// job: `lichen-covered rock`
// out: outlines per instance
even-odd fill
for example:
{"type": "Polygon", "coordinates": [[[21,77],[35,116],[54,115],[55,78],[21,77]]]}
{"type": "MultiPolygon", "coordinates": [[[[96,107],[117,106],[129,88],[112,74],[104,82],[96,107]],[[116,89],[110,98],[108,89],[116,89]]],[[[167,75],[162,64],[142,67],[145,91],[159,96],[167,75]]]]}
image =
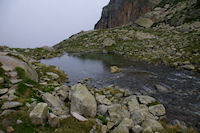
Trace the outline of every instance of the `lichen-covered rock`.
{"type": "Polygon", "coordinates": [[[135,95],[131,95],[133,96],[130,96],[124,99],[122,103],[125,104],[129,105],[128,106],[129,111],[130,113],[134,112],[134,111],[139,109],[139,104],[136,96],[135,95]]]}
{"type": "Polygon", "coordinates": [[[80,114],[81,115],[95,117],[97,112],[97,105],[96,101],[94,97],[88,90],[86,86],[81,84],[77,84],[71,87],[71,107],[70,111],[72,112],[76,112],[80,114]]]}
{"type": "Polygon", "coordinates": [[[146,105],[151,103],[156,102],[156,99],[152,97],[148,96],[139,96],[139,100],[142,104],[146,104],[146,105]]]}
{"type": "Polygon", "coordinates": [[[97,94],[96,97],[97,103],[101,104],[110,105],[113,103],[108,99],[104,96],[106,95],[101,95],[97,94]]]}
{"type": "Polygon", "coordinates": [[[135,133],[140,133],[144,130],[143,129],[140,125],[135,125],[134,127],[133,125],[132,131],[135,133]]]}
{"type": "Polygon", "coordinates": [[[148,28],[152,26],[154,22],[150,19],[148,18],[140,17],[134,22],[140,26],[147,28],[148,28]]]}
{"type": "Polygon", "coordinates": [[[30,113],[29,115],[31,123],[35,125],[43,125],[47,122],[48,112],[48,105],[45,103],[38,103],[30,113]]]}

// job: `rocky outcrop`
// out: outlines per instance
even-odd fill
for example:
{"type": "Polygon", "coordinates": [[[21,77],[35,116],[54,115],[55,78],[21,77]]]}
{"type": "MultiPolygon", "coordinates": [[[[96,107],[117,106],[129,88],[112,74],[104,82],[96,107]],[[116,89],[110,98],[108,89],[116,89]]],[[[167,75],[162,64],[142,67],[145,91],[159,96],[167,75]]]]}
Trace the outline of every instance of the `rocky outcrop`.
{"type": "Polygon", "coordinates": [[[137,19],[140,16],[146,13],[151,10],[154,6],[160,2],[160,0],[111,0],[109,4],[103,8],[103,10],[101,18],[95,26],[95,29],[112,28],[117,26],[126,25],[131,23],[137,19]]]}

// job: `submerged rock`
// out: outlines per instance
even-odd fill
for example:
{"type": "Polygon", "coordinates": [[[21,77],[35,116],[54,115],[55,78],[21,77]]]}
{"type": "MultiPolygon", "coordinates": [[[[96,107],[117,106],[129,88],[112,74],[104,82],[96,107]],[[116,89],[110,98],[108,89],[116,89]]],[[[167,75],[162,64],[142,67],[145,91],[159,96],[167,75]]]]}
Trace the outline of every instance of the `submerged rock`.
{"type": "Polygon", "coordinates": [[[88,90],[86,86],[81,84],[77,84],[71,87],[71,109],[70,111],[72,112],[76,112],[82,115],[86,116],[95,117],[97,112],[97,105],[96,101],[94,97],[88,90]]]}
{"type": "Polygon", "coordinates": [[[110,73],[119,73],[120,71],[120,69],[116,66],[111,66],[110,69],[110,73]]]}
{"type": "Polygon", "coordinates": [[[151,103],[156,102],[156,99],[152,97],[148,96],[139,96],[139,100],[142,104],[146,104],[146,105],[151,103]]]}

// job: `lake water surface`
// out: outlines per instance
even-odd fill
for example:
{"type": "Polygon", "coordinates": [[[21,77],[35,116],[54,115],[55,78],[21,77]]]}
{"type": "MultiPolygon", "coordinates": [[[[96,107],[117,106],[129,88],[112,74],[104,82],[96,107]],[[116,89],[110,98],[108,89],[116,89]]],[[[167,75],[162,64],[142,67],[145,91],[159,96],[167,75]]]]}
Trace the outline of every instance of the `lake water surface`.
{"type": "Polygon", "coordinates": [[[133,93],[137,93],[150,95],[156,97],[158,101],[162,103],[166,106],[167,110],[167,115],[169,119],[176,119],[183,120],[189,124],[194,126],[200,124],[200,74],[182,70],[178,70],[162,65],[156,65],[150,64],[143,62],[136,61],[132,59],[116,55],[89,54],[78,54],[66,54],[61,57],[52,58],[54,59],[41,60],[42,63],[49,65],[54,65],[65,71],[68,76],[70,81],[68,85],[72,85],[85,78],[90,78],[88,85],[92,87],[104,87],[112,84],[124,88],[129,88],[133,93]],[[110,66],[114,65],[118,66],[121,70],[121,72],[116,74],[110,74],[110,66]],[[155,84],[159,84],[170,89],[166,92],[161,92],[155,89],[155,84]]]}

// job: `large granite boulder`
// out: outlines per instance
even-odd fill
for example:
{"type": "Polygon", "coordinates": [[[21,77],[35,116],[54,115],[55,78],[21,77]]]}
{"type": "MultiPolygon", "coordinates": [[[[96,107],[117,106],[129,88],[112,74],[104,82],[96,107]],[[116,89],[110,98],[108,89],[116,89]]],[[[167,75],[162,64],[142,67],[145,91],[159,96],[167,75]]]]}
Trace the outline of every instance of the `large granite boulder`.
{"type": "Polygon", "coordinates": [[[0,62],[2,63],[2,67],[7,69],[9,71],[15,70],[16,67],[19,67],[24,69],[25,71],[25,75],[32,80],[33,80],[37,82],[38,80],[38,75],[37,73],[30,64],[28,64],[23,61],[13,57],[7,56],[0,56],[0,62]]]}
{"type": "Polygon", "coordinates": [[[93,117],[95,117],[97,112],[97,105],[96,101],[94,97],[88,90],[86,86],[81,84],[77,84],[71,87],[71,107],[70,111],[72,112],[76,112],[81,115],[93,117]]]}

